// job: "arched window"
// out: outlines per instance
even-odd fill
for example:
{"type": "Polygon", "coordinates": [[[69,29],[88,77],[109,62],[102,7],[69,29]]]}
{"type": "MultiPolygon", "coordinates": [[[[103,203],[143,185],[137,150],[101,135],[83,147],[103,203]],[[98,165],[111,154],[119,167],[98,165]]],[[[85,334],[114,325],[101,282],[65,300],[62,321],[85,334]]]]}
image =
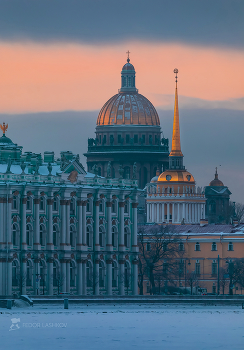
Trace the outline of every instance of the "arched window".
{"type": "Polygon", "coordinates": [[[102,213],[104,212],[104,202],[102,199],[99,204],[99,212],[102,213]]]}
{"type": "Polygon", "coordinates": [[[212,245],[212,251],[217,251],[217,246],[216,242],[213,242],[212,245]]]}
{"type": "Polygon", "coordinates": [[[92,247],[92,230],[91,226],[87,226],[87,245],[88,247],[92,247]]]}
{"type": "Polygon", "coordinates": [[[124,267],[124,282],[125,288],[127,289],[127,293],[128,295],[128,290],[130,286],[130,270],[128,262],[125,262],[124,267]]]}
{"type": "Polygon", "coordinates": [[[39,264],[40,268],[40,286],[45,286],[45,266],[43,261],[41,260],[39,264]]]}
{"type": "Polygon", "coordinates": [[[26,206],[26,210],[31,210],[31,197],[29,196],[27,197],[26,206]]]}
{"type": "Polygon", "coordinates": [[[112,264],[112,287],[117,287],[117,279],[118,273],[117,273],[118,271],[116,263],[113,261],[112,264]]]}
{"type": "Polygon", "coordinates": [[[87,202],[86,207],[86,211],[90,213],[91,211],[91,200],[88,199],[87,202]]]}
{"type": "Polygon", "coordinates": [[[101,167],[98,167],[98,176],[101,176],[101,167]]]}
{"type": "Polygon", "coordinates": [[[75,264],[72,260],[70,263],[70,287],[75,287],[75,264]]]}
{"type": "Polygon", "coordinates": [[[58,230],[56,225],[53,225],[53,244],[54,246],[58,246],[58,230]]]}
{"type": "Polygon", "coordinates": [[[115,226],[113,226],[112,229],[112,245],[113,247],[117,247],[117,230],[115,226]]]}
{"type": "Polygon", "coordinates": [[[75,247],[75,228],[72,226],[70,226],[70,243],[71,247],[75,247]]]}
{"type": "Polygon", "coordinates": [[[214,200],[212,200],[211,202],[210,200],[209,207],[209,212],[213,214],[217,213],[216,212],[216,204],[214,200]]]}
{"type": "Polygon", "coordinates": [[[75,215],[75,200],[73,197],[70,202],[70,213],[71,215],[75,215]]]}
{"type": "Polygon", "coordinates": [[[15,259],[12,263],[12,285],[14,286],[18,286],[18,264],[16,260],[15,259]]]}
{"type": "Polygon", "coordinates": [[[40,244],[41,246],[45,246],[45,229],[44,225],[40,225],[40,244]]]}
{"type": "Polygon", "coordinates": [[[44,197],[41,197],[40,200],[40,208],[39,206],[40,210],[40,211],[44,211],[45,207],[45,204],[44,197]]]}
{"type": "Polygon", "coordinates": [[[196,242],[195,247],[195,251],[200,251],[200,243],[198,242],[196,242]]]}
{"type": "Polygon", "coordinates": [[[89,260],[86,264],[86,271],[87,287],[92,287],[92,266],[90,261],[89,260]]]}
{"type": "Polygon", "coordinates": [[[30,261],[28,259],[27,262],[27,266],[26,281],[26,285],[28,286],[32,286],[32,266],[30,261]]]}
{"type": "Polygon", "coordinates": [[[53,211],[56,211],[54,212],[58,211],[58,200],[56,196],[53,200],[53,211]]]}
{"type": "Polygon", "coordinates": [[[31,246],[32,244],[32,234],[31,225],[29,224],[27,224],[26,229],[26,242],[28,246],[31,246]]]}
{"type": "Polygon", "coordinates": [[[13,196],[12,203],[12,210],[16,210],[17,208],[17,197],[15,196],[13,196]]]}
{"type": "Polygon", "coordinates": [[[127,214],[129,213],[129,203],[127,199],[125,202],[124,209],[124,213],[127,214]]]}
{"type": "Polygon", "coordinates": [[[104,247],[105,245],[105,234],[104,229],[101,225],[99,228],[99,243],[100,247],[104,247]]]}
{"type": "Polygon", "coordinates": [[[130,235],[129,228],[127,227],[125,227],[124,232],[124,243],[125,247],[129,248],[130,244],[130,235]]]}
{"type": "Polygon", "coordinates": [[[104,266],[103,262],[100,261],[99,264],[99,287],[104,287],[104,274],[105,276],[104,270],[104,266]]]}
{"type": "Polygon", "coordinates": [[[13,246],[17,246],[18,244],[18,229],[16,224],[13,224],[12,235],[12,240],[13,246]]]}

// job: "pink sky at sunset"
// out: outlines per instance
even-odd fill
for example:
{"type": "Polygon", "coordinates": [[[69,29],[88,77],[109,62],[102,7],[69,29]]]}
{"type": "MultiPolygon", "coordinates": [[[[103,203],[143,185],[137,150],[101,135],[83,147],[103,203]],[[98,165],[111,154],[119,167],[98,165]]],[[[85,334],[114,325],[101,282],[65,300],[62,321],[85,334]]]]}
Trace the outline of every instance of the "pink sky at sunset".
{"type": "MultiPolygon", "coordinates": [[[[152,44],[140,42],[128,42],[116,45],[91,46],[80,44],[48,44],[20,43],[22,44],[1,42],[0,47],[0,92],[1,96],[0,113],[19,113],[49,111],[76,110],[98,110],[112,95],[116,94],[120,86],[120,72],[123,65],[126,61],[126,50],[131,50],[131,62],[135,67],[137,74],[136,85],[140,92],[152,101],[156,107],[172,108],[171,104],[171,97],[174,93],[174,77],[173,70],[176,66],[179,70],[179,93],[185,100],[184,107],[188,106],[190,99],[197,99],[206,100],[200,108],[208,108],[208,101],[218,101],[218,108],[221,108],[221,101],[233,100],[232,109],[244,109],[242,104],[234,100],[244,97],[243,81],[240,77],[244,77],[244,56],[241,50],[200,47],[180,44],[152,44]]],[[[200,100],[195,100],[195,108],[198,104],[200,100]]]]}

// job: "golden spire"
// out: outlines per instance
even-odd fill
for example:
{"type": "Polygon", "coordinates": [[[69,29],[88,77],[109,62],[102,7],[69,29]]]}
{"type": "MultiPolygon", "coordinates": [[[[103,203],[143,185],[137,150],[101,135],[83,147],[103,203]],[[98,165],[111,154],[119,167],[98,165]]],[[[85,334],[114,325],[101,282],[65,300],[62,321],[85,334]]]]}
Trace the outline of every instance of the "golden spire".
{"type": "Polygon", "coordinates": [[[0,123],[0,127],[3,132],[3,135],[5,135],[5,132],[8,128],[8,123],[6,126],[4,121],[2,126],[0,123]]]}
{"type": "Polygon", "coordinates": [[[177,68],[173,70],[176,75],[176,80],[175,97],[174,116],[173,126],[172,143],[172,149],[170,155],[171,156],[183,156],[182,151],[181,153],[180,134],[179,116],[178,101],[177,82],[177,76],[178,70],[177,68]]]}

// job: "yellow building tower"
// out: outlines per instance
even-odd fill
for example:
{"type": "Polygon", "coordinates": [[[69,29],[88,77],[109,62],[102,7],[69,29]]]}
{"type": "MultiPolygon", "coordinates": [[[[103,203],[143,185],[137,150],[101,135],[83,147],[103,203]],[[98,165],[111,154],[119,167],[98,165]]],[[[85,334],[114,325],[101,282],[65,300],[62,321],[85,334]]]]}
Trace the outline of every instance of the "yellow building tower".
{"type": "Polygon", "coordinates": [[[149,223],[196,224],[200,223],[200,219],[205,219],[205,203],[206,199],[200,187],[196,188],[195,178],[186,170],[183,164],[183,155],[181,150],[180,133],[178,98],[177,79],[178,69],[173,69],[176,76],[175,98],[172,143],[172,148],[169,157],[169,169],[159,175],[159,170],[147,187],[147,197],[146,201],[147,205],[147,222],[149,223]]]}

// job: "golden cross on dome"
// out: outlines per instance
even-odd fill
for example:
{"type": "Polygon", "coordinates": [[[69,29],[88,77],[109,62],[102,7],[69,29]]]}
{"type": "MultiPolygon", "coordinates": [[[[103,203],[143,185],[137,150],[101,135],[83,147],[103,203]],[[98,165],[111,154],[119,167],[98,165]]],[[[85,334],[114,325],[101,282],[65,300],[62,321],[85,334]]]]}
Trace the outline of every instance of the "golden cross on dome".
{"type": "Polygon", "coordinates": [[[0,123],[0,127],[3,132],[3,135],[5,135],[5,132],[8,128],[8,123],[6,126],[4,121],[2,126],[0,123]]]}
{"type": "Polygon", "coordinates": [[[126,52],[128,56],[127,60],[128,64],[130,62],[130,58],[129,57],[130,51],[129,50],[126,52]]]}
{"type": "Polygon", "coordinates": [[[176,82],[177,84],[177,79],[178,69],[176,67],[174,70],[175,75],[176,73],[175,79],[176,77],[176,82]]]}

